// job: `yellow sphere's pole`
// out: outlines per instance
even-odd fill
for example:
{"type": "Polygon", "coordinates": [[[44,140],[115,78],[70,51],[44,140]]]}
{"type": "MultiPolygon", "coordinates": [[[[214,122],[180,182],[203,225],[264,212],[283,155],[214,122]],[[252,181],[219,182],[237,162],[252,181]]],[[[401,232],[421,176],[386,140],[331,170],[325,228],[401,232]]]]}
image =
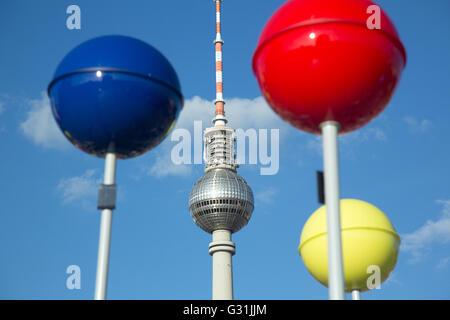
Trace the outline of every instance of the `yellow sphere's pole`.
{"type": "Polygon", "coordinates": [[[352,290],[352,300],[360,300],[360,290],[354,289],[356,290],[352,290]]]}
{"type": "Polygon", "coordinates": [[[329,300],[344,300],[345,294],[342,248],[341,233],[340,210],[339,172],[338,157],[338,135],[339,123],[332,121],[326,121],[320,125],[322,131],[323,143],[324,172],[325,192],[325,198],[327,214],[328,257],[328,278],[329,300]]]}

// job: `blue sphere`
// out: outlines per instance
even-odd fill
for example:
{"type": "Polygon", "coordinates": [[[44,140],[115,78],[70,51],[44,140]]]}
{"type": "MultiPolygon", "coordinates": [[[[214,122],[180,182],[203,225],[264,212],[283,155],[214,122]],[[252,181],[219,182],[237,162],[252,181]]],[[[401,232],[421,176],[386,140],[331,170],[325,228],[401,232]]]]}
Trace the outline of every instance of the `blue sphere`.
{"type": "Polygon", "coordinates": [[[87,153],[103,158],[107,152],[114,152],[121,159],[135,157],[157,146],[165,137],[174,125],[183,105],[183,100],[179,81],[175,71],[168,60],[157,50],[145,42],[125,36],[102,36],[85,42],[73,49],[60,63],[48,88],[54,118],[65,136],[76,146],[87,153]]]}

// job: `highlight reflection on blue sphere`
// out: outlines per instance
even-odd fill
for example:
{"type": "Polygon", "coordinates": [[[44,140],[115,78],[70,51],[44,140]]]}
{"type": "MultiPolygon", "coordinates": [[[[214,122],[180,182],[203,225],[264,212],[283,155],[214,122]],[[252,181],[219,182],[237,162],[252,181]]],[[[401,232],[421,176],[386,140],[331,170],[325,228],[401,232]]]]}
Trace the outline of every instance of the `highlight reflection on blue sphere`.
{"type": "Polygon", "coordinates": [[[53,115],[61,130],[70,141],[85,152],[101,157],[107,152],[115,152],[119,158],[130,158],[141,154],[155,147],[163,140],[175,123],[183,104],[183,99],[177,75],[169,62],[161,53],[151,46],[139,40],[123,36],[103,36],[85,42],[75,48],[65,57],[56,70],[54,77],[48,88],[48,92],[51,102],[53,115]]]}

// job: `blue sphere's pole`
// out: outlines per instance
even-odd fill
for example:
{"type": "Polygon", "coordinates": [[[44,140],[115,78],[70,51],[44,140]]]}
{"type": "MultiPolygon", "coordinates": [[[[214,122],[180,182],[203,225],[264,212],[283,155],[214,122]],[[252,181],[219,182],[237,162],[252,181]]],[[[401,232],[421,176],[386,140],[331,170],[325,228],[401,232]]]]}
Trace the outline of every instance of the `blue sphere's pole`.
{"type": "MultiPolygon", "coordinates": [[[[106,299],[106,295],[108,272],[110,248],[112,217],[112,209],[103,209],[101,213],[101,221],[99,241],[98,255],[96,279],[95,292],[94,300],[102,300],[106,299]]],[[[113,153],[106,153],[105,162],[104,185],[115,185],[116,158],[116,155],[113,153]]]]}

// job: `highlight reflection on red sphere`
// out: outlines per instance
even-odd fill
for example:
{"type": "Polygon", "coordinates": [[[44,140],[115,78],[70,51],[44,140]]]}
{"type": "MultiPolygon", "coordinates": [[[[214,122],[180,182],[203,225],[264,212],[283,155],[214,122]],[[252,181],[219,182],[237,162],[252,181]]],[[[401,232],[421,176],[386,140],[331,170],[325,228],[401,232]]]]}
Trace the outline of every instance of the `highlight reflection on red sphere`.
{"type": "Polygon", "coordinates": [[[282,6],[270,19],[263,30],[253,57],[253,69],[264,96],[276,113],[294,126],[308,132],[320,134],[320,123],[330,120],[340,122],[340,133],[345,133],[360,128],[374,118],[385,108],[393,93],[406,63],[406,53],[393,24],[382,10],[380,15],[381,29],[369,29],[366,23],[371,14],[367,13],[367,8],[375,3],[368,0],[291,0],[282,6]]]}

